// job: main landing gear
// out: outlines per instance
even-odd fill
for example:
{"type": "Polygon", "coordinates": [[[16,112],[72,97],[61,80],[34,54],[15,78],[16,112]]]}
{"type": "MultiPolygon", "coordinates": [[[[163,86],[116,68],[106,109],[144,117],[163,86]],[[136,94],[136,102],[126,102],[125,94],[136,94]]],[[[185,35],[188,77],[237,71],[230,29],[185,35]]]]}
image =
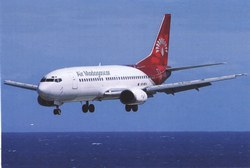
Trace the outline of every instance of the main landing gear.
{"type": "Polygon", "coordinates": [[[54,114],[55,115],[61,115],[61,109],[60,111],[59,106],[56,106],[56,110],[55,108],[53,112],[54,114]]]}
{"type": "Polygon", "coordinates": [[[137,112],[138,110],[138,105],[125,105],[125,109],[128,113],[129,112],[132,110],[133,112],[137,112]]]}
{"type": "MultiPolygon", "coordinates": [[[[86,104],[83,104],[82,107],[82,111],[83,113],[87,113],[88,111],[92,113],[95,111],[95,106],[93,104],[89,104],[89,101],[86,101],[86,104]]],[[[127,112],[134,111],[132,112],[137,112],[138,110],[138,105],[125,105],[125,109],[127,112]]],[[[58,105],[57,105],[55,109],[53,111],[54,115],[61,115],[61,110],[58,105]]]]}
{"type": "Polygon", "coordinates": [[[93,104],[89,104],[89,101],[86,101],[86,105],[85,103],[82,107],[82,111],[85,113],[89,112],[88,111],[92,113],[93,112],[95,111],[95,106],[93,104]]]}

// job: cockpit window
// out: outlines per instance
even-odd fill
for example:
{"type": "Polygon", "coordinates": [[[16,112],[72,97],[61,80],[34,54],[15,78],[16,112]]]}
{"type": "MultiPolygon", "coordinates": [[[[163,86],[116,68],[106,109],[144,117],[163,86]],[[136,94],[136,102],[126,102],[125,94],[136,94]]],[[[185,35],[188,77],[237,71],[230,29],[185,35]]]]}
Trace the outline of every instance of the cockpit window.
{"type": "Polygon", "coordinates": [[[54,79],[50,78],[48,78],[47,77],[46,82],[54,82],[54,79]]]}
{"type": "Polygon", "coordinates": [[[57,83],[62,81],[62,79],[60,78],[52,78],[54,77],[50,78],[47,78],[43,77],[40,82],[57,82],[57,83]]]}
{"type": "Polygon", "coordinates": [[[46,79],[47,78],[43,77],[40,82],[45,82],[46,79]]]}
{"type": "Polygon", "coordinates": [[[61,78],[57,78],[56,80],[55,78],[55,82],[61,82],[63,80],[61,78]]]}

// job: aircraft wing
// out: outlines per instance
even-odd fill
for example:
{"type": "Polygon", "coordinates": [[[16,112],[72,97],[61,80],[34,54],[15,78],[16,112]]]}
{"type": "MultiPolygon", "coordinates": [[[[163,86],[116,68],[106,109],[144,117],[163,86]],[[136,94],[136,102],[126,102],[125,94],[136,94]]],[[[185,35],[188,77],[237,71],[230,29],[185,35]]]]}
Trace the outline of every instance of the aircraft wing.
{"type": "Polygon", "coordinates": [[[5,79],[4,84],[12,86],[21,88],[31,90],[35,90],[36,91],[38,87],[37,85],[30,84],[18,82],[9,80],[6,80],[5,79]]]}
{"type": "Polygon", "coordinates": [[[149,94],[154,94],[157,92],[164,92],[167,94],[172,94],[174,95],[175,93],[194,89],[199,90],[199,88],[209,86],[214,82],[225,80],[233,79],[237,77],[244,76],[247,74],[233,74],[235,75],[231,75],[216,77],[203,79],[197,80],[187,81],[174,83],[166,84],[151,86],[145,89],[145,91],[149,94]]]}

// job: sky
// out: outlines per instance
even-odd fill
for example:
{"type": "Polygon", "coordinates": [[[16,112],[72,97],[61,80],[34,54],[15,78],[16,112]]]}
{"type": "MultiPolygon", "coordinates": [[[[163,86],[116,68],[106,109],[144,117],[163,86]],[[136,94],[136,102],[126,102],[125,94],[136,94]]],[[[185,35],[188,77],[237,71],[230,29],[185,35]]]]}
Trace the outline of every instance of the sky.
{"type": "Polygon", "coordinates": [[[250,73],[250,0],[191,0],[187,1],[183,0],[110,0],[106,1],[88,0],[84,1],[78,0],[13,0],[11,1],[2,1],[0,5],[1,10],[1,31],[1,98],[2,132],[67,132],[90,131],[250,131],[250,81],[249,76],[227,81],[217,82],[209,87],[203,88],[198,92],[193,90],[177,94],[173,96],[162,93],[156,95],[140,107],[137,113],[127,113],[119,100],[112,101],[94,102],[96,109],[95,113],[82,114],[80,102],[66,103],[61,107],[62,116],[53,116],[53,108],[40,106],[37,102],[37,96],[36,92],[3,85],[3,81],[7,79],[34,84],[38,84],[41,78],[50,71],[60,68],[74,66],[107,65],[133,64],[145,57],[150,52],[157,34],[164,13],[171,13],[172,17],[170,34],[169,61],[170,66],[174,67],[219,62],[227,62],[226,65],[174,72],[166,83],[198,79],[237,73],[250,73]]]}

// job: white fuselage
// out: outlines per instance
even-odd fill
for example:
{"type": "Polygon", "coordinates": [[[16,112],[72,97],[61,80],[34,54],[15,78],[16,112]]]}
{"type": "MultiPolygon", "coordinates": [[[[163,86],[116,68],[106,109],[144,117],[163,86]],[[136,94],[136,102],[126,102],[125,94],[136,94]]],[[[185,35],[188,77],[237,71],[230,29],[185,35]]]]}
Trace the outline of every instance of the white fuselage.
{"type": "Polygon", "coordinates": [[[38,92],[41,97],[47,100],[54,101],[58,104],[61,104],[65,102],[78,101],[87,101],[98,100],[113,99],[120,98],[113,95],[110,97],[106,96],[102,96],[106,93],[113,92],[116,90],[136,88],[141,89],[154,85],[154,82],[143,72],[133,67],[127,66],[123,66],[114,65],[110,66],[92,66],[65,68],[56,70],[51,72],[44,76],[44,77],[39,84],[38,88],[38,92]]]}

